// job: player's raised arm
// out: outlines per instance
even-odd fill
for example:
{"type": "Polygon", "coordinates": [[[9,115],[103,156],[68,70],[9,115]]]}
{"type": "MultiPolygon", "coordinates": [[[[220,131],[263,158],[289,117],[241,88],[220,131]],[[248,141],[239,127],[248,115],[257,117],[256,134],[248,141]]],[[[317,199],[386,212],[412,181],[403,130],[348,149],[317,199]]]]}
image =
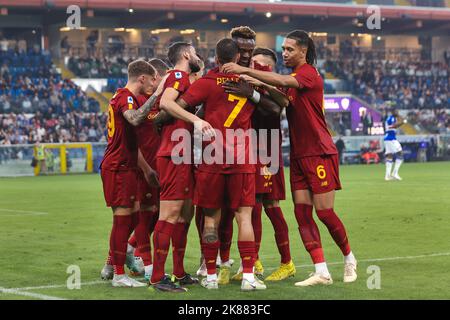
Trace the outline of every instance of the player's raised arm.
{"type": "Polygon", "coordinates": [[[235,82],[231,81],[227,81],[222,85],[226,93],[228,93],[248,98],[259,108],[264,111],[268,113],[279,114],[281,113],[281,107],[274,101],[270,98],[260,93],[251,86],[248,82],[244,81],[235,82]]]}
{"type": "Polygon", "coordinates": [[[278,87],[299,88],[300,86],[298,82],[293,75],[282,75],[272,72],[262,71],[249,68],[241,66],[235,63],[228,63],[223,66],[224,72],[238,74],[244,74],[250,76],[259,80],[267,84],[278,87]]]}
{"type": "Polygon", "coordinates": [[[140,124],[145,120],[157,101],[159,95],[161,94],[165,79],[164,79],[160,83],[157,89],[149,99],[138,109],[131,109],[124,112],[123,114],[125,118],[128,122],[134,126],[138,126],[140,124]]]}

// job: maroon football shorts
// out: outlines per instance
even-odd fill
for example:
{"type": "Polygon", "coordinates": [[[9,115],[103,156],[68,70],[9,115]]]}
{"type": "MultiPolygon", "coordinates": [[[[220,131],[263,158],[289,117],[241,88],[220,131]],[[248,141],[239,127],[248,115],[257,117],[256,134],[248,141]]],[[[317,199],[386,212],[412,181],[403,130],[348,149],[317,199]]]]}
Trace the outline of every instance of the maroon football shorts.
{"type": "Polygon", "coordinates": [[[110,170],[103,168],[101,171],[101,176],[103,184],[103,188],[105,200],[108,207],[122,207],[131,208],[134,206],[134,202],[137,200],[137,177],[136,170],[134,169],[123,171],[118,171],[110,170]]]}
{"type": "Polygon", "coordinates": [[[253,207],[255,204],[255,173],[244,173],[226,174],[197,171],[196,176],[196,186],[194,194],[194,204],[204,208],[216,209],[226,207],[233,209],[237,209],[240,207],[253,207]]]}
{"type": "Polygon", "coordinates": [[[141,205],[150,206],[155,206],[153,205],[159,206],[159,192],[160,192],[159,188],[151,187],[147,182],[142,171],[139,169],[137,172],[137,198],[141,205]]]}
{"type": "Polygon", "coordinates": [[[341,185],[339,177],[339,162],[337,153],[332,155],[315,156],[291,159],[290,170],[291,191],[300,190],[311,190],[315,194],[319,194],[341,189],[341,185]]]}
{"type": "Polygon", "coordinates": [[[157,168],[160,184],[160,201],[171,200],[181,200],[192,199],[194,190],[193,166],[190,164],[174,164],[170,157],[157,157],[157,168]]]}
{"type": "Polygon", "coordinates": [[[285,185],[284,168],[282,167],[281,166],[276,174],[271,176],[271,191],[272,192],[263,194],[263,200],[284,200],[286,199],[285,190],[285,185]]]}

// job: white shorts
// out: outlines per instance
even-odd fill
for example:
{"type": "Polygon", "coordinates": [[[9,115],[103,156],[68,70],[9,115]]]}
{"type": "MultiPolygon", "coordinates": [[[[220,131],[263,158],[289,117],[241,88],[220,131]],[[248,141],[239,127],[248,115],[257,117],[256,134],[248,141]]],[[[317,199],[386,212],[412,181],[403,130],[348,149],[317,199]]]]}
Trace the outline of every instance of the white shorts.
{"type": "Polygon", "coordinates": [[[402,151],[402,147],[400,143],[396,140],[391,140],[389,141],[384,141],[385,147],[385,154],[394,154],[402,151]]]}

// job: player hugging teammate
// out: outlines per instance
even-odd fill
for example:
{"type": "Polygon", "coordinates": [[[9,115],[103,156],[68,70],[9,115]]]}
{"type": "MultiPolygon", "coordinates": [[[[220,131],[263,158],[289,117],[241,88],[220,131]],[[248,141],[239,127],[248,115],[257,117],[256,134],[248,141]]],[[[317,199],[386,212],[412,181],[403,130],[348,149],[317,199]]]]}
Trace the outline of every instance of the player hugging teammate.
{"type": "Polygon", "coordinates": [[[108,126],[108,144],[101,167],[106,202],[113,210],[113,226],[110,239],[110,253],[102,274],[103,279],[112,279],[113,286],[135,287],[143,284],[125,275],[124,266],[127,255],[127,242],[134,229],[135,237],[131,242],[136,249],[134,254],[142,259],[143,267],[130,266],[133,272],[143,274],[153,290],[185,293],[185,286],[199,283],[198,279],[185,272],[183,264],[188,232],[195,204],[199,210],[196,219],[207,274],[200,284],[207,289],[215,289],[230,282],[230,251],[234,216],[238,226],[237,243],[242,263],[237,273],[231,280],[241,280],[241,290],[248,291],[267,289],[262,279],[264,269],[258,255],[262,234],[261,212],[263,207],[273,226],[282,264],[265,280],[279,281],[295,275],[296,270],[291,258],[287,225],[279,204],[285,197],[284,177],[281,156],[280,113],[286,107],[291,139],[291,187],[300,236],[315,265],[315,271],[306,281],[296,282],[297,286],[332,284],[332,280],[325,261],[318,228],[312,216],[313,207],[344,255],[344,282],[356,281],[356,260],[351,251],[344,226],[334,211],[335,190],[340,189],[337,153],[326,125],[323,106],[323,81],[314,65],[316,58],[314,43],[305,31],[289,32],[283,43],[283,58],[285,65],[294,69],[292,75],[279,75],[273,72],[277,59],[274,52],[266,48],[255,48],[256,33],[248,27],[239,27],[232,30],[230,39],[221,39],[216,46],[216,67],[201,78],[202,63],[193,46],[183,42],[173,43],[169,49],[168,59],[174,67],[164,76],[143,59],[130,63],[126,87],[117,91],[110,104],[108,126]],[[192,136],[201,138],[201,158],[197,166],[193,165],[192,136]],[[164,267],[171,242],[173,254],[173,277],[166,275],[164,267]],[[260,160],[262,151],[269,156],[270,162],[260,160]],[[258,147],[256,160],[251,158],[254,145],[258,147]],[[218,253],[221,259],[219,276],[216,269],[218,253]],[[153,239],[153,258],[150,249],[150,233],[153,239]],[[268,136],[261,134],[260,129],[268,129],[268,136]]]}

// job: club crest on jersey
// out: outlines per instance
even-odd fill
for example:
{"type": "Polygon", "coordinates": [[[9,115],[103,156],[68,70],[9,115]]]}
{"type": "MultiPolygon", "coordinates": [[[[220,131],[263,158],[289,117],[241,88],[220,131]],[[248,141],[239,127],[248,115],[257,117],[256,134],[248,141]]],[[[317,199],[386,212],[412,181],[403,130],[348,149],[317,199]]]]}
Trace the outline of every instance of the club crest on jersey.
{"type": "Polygon", "coordinates": [[[129,97],[128,95],[127,102],[133,104],[133,99],[130,95],[129,97]]]}
{"type": "Polygon", "coordinates": [[[177,79],[181,79],[182,77],[182,73],[180,72],[175,72],[175,78],[177,79]]]}

